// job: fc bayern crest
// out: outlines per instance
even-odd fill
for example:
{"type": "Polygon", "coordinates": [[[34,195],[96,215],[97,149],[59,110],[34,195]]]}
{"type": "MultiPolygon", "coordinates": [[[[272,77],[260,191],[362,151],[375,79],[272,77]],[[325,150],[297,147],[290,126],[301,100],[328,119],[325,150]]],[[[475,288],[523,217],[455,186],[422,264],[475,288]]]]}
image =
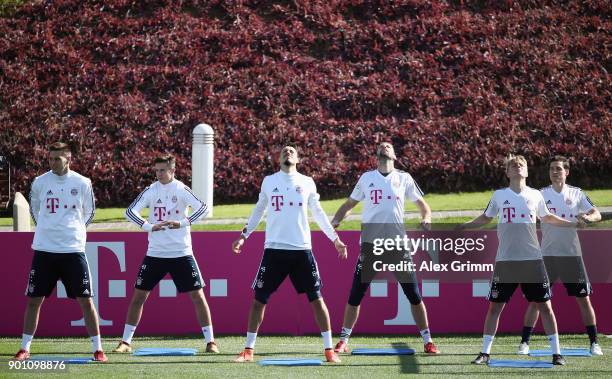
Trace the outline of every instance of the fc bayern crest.
{"type": "Polygon", "coordinates": [[[177,203],[178,200],[176,195],[174,195],[171,199],[172,203],[177,203]]]}
{"type": "Polygon", "coordinates": [[[566,199],[565,204],[566,202],[566,205],[570,206],[572,205],[572,201],[570,199],[566,199]]]}
{"type": "Polygon", "coordinates": [[[296,186],[295,189],[298,194],[301,194],[302,193],[302,189],[301,186],[296,186]]]}
{"type": "Polygon", "coordinates": [[[72,194],[70,195],[77,196],[78,194],[78,189],[76,188],[72,188],[70,192],[72,194]]]}

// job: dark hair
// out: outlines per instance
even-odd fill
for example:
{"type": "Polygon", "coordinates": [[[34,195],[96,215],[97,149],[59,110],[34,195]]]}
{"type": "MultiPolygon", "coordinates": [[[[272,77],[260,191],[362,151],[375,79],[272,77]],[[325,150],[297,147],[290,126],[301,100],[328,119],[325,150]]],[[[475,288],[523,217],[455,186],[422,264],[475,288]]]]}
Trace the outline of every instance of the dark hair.
{"type": "Polygon", "coordinates": [[[571,169],[570,168],[570,162],[568,158],[564,156],[558,155],[557,155],[553,157],[549,164],[551,164],[554,162],[558,162],[562,163],[563,168],[567,170],[571,169]]]}
{"type": "Polygon", "coordinates": [[[175,168],[176,162],[176,160],[174,156],[170,154],[164,154],[166,155],[161,155],[155,158],[154,160],[154,164],[160,163],[164,163],[168,165],[172,168],[175,168]]]}
{"type": "Polygon", "coordinates": [[[64,152],[71,153],[71,149],[69,145],[66,143],[58,141],[48,146],[49,151],[59,151],[64,152]]]}

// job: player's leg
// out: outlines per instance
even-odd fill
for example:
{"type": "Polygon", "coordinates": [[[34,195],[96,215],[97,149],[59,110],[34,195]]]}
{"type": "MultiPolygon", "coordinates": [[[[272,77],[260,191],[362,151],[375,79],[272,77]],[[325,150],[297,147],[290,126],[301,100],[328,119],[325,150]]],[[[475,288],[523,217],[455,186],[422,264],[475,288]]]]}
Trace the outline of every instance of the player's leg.
{"type": "Polygon", "coordinates": [[[26,293],[28,300],[24,314],[24,321],[21,347],[13,359],[20,360],[24,360],[29,358],[30,354],[30,346],[37,328],[41,307],[45,297],[50,295],[54,288],[59,277],[59,273],[55,262],[57,257],[53,253],[34,251],[31,268],[28,279],[28,284],[26,289],[26,293]]]}
{"type": "Polygon", "coordinates": [[[582,320],[586,328],[589,339],[591,353],[594,355],[603,355],[603,352],[598,343],[597,337],[596,318],[594,310],[590,300],[590,296],[593,292],[586,271],[582,257],[563,257],[565,260],[563,267],[565,268],[564,276],[562,279],[568,295],[575,297],[580,310],[582,320]]]}
{"type": "Polygon", "coordinates": [[[298,293],[305,293],[311,306],[323,340],[324,352],[327,362],[331,362],[336,363],[340,361],[333,349],[331,326],[329,312],[320,292],[322,284],[316,260],[310,250],[295,252],[292,257],[296,260],[291,266],[290,279],[294,287],[298,293]]]}
{"type": "Polygon", "coordinates": [[[108,360],[103,351],[99,327],[99,320],[96,308],[91,297],[77,297],[76,299],[83,313],[85,325],[88,333],[91,339],[94,356],[94,360],[104,362],[108,360]]]}
{"type": "Polygon", "coordinates": [[[596,318],[595,313],[592,305],[589,296],[583,297],[575,297],[578,304],[584,324],[586,327],[587,333],[589,337],[590,347],[591,353],[594,355],[603,355],[603,352],[600,346],[599,346],[597,337],[596,318]]]}
{"type": "Polygon", "coordinates": [[[93,352],[95,360],[104,362],[108,360],[103,352],[101,340],[98,314],[92,298],[94,295],[89,267],[85,253],[72,253],[70,254],[62,254],[60,260],[60,276],[69,298],[76,299],[83,313],[84,320],[87,331],[91,339],[93,352]]]}
{"type": "Polygon", "coordinates": [[[203,290],[205,283],[198,265],[193,255],[169,259],[168,270],[179,293],[188,293],[192,301],[201,330],[205,341],[206,347],[205,351],[208,353],[220,353],[214,339],[214,334],[210,309],[206,300],[203,290]]]}
{"type": "Polygon", "coordinates": [[[126,317],[126,322],[124,326],[124,331],[121,340],[113,351],[119,353],[128,353],[132,351],[131,346],[132,340],[142,315],[144,305],[150,293],[164,276],[168,271],[167,263],[169,258],[158,258],[145,256],[143,260],[136,279],[135,288],[131,298],[126,317]]]}
{"type": "Polygon", "coordinates": [[[424,348],[424,352],[430,354],[439,354],[439,350],[434,343],[431,334],[428,323],[428,319],[426,306],[422,299],[418,286],[416,276],[414,272],[397,274],[395,275],[398,280],[406,297],[407,297],[411,305],[411,311],[416,324],[423,339],[424,348]]]}
{"type": "Polygon", "coordinates": [[[257,336],[258,330],[264,318],[266,305],[272,293],[276,291],[289,273],[290,260],[292,256],[293,252],[276,249],[265,249],[258,271],[252,286],[254,290],[254,297],[249,311],[247,333],[244,350],[233,361],[240,363],[253,361],[254,357],[254,349],[257,336]]]}
{"type": "Polygon", "coordinates": [[[360,255],[356,263],[350,292],[348,300],[344,310],[343,322],[339,340],[334,349],[335,353],[348,353],[349,349],[348,345],[351,333],[359,317],[360,309],[360,305],[367,291],[374,276],[371,270],[364,272],[363,267],[370,267],[372,258],[365,258],[372,256],[371,252],[374,246],[370,244],[362,243],[360,255]]]}
{"type": "Polygon", "coordinates": [[[517,353],[520,355],[525,355],[529,354],[529,343],[532,332],[539,317],[539,312],[536,303],[532,302],[529,302],[524,317],[522,333],[521,340],[517,353]]]}
{"type": "Polygon", "coordinates": [[[500,316],[506,304],[512,296],[518,284],[505,282],[507,279],[501,274],[512,270],[511,262],[497,262],[493,276],[489,293],[487,297],[489,301],[489,305],[485,319],[483,334],[483,341],[481,353],[471,362],[474,364],[487,364],[490,359],[491,350],[494,338],[498,327],[500,316]]]}

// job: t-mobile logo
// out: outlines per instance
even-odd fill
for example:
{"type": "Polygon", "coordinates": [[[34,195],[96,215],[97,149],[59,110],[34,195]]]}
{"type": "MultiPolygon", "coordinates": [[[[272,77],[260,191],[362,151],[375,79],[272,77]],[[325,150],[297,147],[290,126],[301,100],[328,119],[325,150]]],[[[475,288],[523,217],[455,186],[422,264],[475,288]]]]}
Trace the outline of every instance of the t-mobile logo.
{"type": "Polygon", "coordinates": [[[502,209],[503,217],[508,223],[511,223],[513,218],[515,218],[515,208],[513,207],[507,207],[502,209]]]}
{"type": "Polygon", "coordinates": [[[382,190],[378,189],[375,189],[370,191],[370,199],[373,203],[374,204],[379,204],[379,203],[382,198],[382,190]]]}
{"type": "Polygon", "coordinates": [[[280,209],[283,205],[283,196],[281,195],[273,195],[275,196],[271,196],[271,203],[274,208],[275,211],[280,211],[280,209]]]}
{"type": "Polygon", "coordinates": [[[157,219],[157,221],[163,221],[163,217],[165,216],[166,212],[166,207],[154,207],[154,215],[157,219]]]}
{"type": "Polygon", "coordinates": [[[50,209],[50,213],[56,213],[56,209],[59,208],[59,199],[57,198],[47,198],[46,201],[47,205],[47,209],[50,209]]]}

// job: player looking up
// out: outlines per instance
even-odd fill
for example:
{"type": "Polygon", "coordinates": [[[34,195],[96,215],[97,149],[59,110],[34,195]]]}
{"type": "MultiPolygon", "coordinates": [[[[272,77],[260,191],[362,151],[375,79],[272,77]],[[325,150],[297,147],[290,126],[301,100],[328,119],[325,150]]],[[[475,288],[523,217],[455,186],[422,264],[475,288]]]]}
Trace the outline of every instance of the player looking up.
{"type": "Polygon", "coordinates": [[[232,249],[235,254],[239,254],[245,241],[258,225],[265,211],[267,211],[264,254],[253,284],[254,298],[250,309],[245,349],[236,357],[235,362],[253,362],[255,342],[259,328],[263,320],[265,308],[269,298],[288,276],[297,292],[306,294],[311,305],[324,342],[325,355],[327,362],[341,362],[333,350],[333,346],[329,313],[321,293],[322,284],[315,258],[312,252],[311,236],[306,209],[310,210],[315,221],[328,238],[332,241],[341,259],[346,259],[347,249],[334,230],[321,207],[315,183],[312,178],[298,173],[296,167],[299,162],[297,150],[291,146],[284,146],[280,153],[281,170],[264,178],[257,203],[239,239],[233,242],[232,249]]]}
{"type": "MultiPolygon", "coordinates": [[[[404,221],[404,203],[406,198],[416,204],[420,211],[423,229],[428,229],[431,221],[431,209],[423,198],[423,193],[409,173],[395,169],[394,164],[396,157],[393,146],[389,143],[383,142],[378,146],[376,154],[378,161],[377,169],[365,173],[361,176],[349,198],[338,210],[331,223],[335,228],[360,201],[364,201],[364,209],[362,217],[361,252],[355,268],[351,291],[345,308],[343,325],[339,341],[335,347],[335,352],[349,352],[348,341],[359,315],[361,301],[374,278],[372,238],[378,238],[383,234],[399,235],[402,239],[405,234],[404,221]]],[[[431,354],[440,353],[432,340],[428,324],[426,308],[419,291],[415,273],[411,272],[394,273],[411,305],[411,311],[424,342],[424,352],[431,354]]],[[[411,262],[410,254],[404,254],[401,259],[411,262]]],[[[386,254],[398,256],[398,252],[387,252],[386,254]]]]}

